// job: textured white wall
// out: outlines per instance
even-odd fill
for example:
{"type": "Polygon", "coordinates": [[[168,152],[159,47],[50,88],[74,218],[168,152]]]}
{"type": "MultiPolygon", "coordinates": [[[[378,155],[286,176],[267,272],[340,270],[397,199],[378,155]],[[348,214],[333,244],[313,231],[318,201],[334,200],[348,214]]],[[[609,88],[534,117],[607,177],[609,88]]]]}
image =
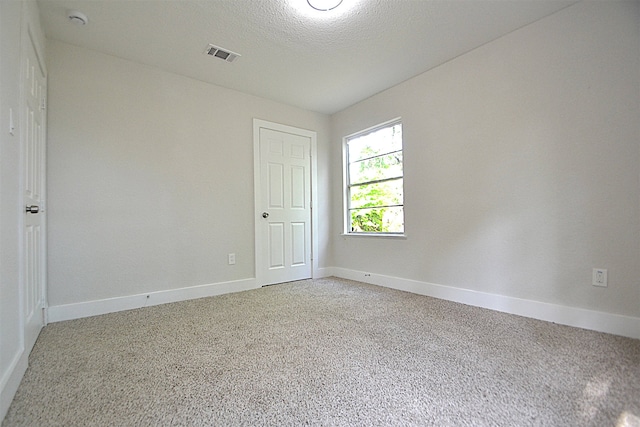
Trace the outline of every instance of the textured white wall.
{"type": "MultiPolygon", "coordinates": [[[[330,117],[225,89],[63,43],[51,42],[49,46],[49,281],[49,305],[58,305],[217,283],[254,277],[253,117],[317,131],[320,163],[326,164],[330,117]],[[237,265],[226,265],[229,252],[236,253],[237,265]]],[[[324,237],[320,243],[319,265],[323,266],[327,241],[324,237]]],[[[319,169],[319,181],[328,181],[328,169],[324,166],[319,169]]],[[[327,206],[327,196],[320,191],[319,206],[327,206]]],[[[327,236],[328,224],[320,223],[320,236],[327,236]]],[[[222,63],[211,65],[225,67],[234,65],[222,63]]]]}
{"type": "Polygon", "coordinates": [[[333,204],[333,266],[508,296],[640,317],[640,3],[582,2],[466,54],[332,116],[333,204]],[[405,148],[406,240],[341,237],[341,137],[398,116],[402,116],[405,148]],[[593,266],[609,269],[609,288],[597,288],[590,285],[593,266]]]}

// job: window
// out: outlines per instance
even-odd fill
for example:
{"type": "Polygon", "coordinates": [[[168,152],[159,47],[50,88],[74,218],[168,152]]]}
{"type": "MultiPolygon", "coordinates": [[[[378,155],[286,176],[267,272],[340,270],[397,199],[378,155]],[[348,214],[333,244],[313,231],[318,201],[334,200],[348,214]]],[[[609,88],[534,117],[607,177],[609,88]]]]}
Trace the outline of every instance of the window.
{"type": "Polygon", "coordinates": [[[345,137],[345,233],[350,234],[404,234],[403,162],[402,125],[400,118],[345,137]]]}

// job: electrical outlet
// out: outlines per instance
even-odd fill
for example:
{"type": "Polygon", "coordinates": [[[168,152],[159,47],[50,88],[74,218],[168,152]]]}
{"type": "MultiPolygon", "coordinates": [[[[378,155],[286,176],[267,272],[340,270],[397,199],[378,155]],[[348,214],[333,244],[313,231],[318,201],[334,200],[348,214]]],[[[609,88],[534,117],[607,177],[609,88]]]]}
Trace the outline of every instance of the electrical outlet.
{"type": "Polygon", "coordinates": [[[9,134],[13,136],[15,136],[15,126],[14,119],[13,110],[11,107],[9,110],[9,134]]]}
{"type": "Polygon", "coordinates": [[[607,269],[595,268],[593,269],[592,278],[592,284],[593,286],[602,287],[608,287],[607,269]]]}
{"type": "Polygon", "coordinates": [[[236,262],[236,257],[235,253],[229,253],[228,256],[228,264],[230,265],[234,265],[236,262]]]}

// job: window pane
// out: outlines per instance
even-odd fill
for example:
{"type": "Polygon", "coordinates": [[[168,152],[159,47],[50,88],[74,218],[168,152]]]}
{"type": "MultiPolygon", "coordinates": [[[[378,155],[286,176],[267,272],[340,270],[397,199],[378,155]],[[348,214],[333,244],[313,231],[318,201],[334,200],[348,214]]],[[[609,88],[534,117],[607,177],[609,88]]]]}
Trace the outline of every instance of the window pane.
{"type": "Polygon", "coordinates": [[[369,184],[351,187],[350,192],[350,208],[375,207],[382,206],[399,205],[403,205],[403,178],[374,184],[369,184]]]}
{"type": "Polygon", "coordinates": [[[390,154],[367,159],[354,162],[349,165],[349,175],[351,184],[373,181],[391,178],[402,177],[403,173],[402,159],[402,151],[390,154]]]}
{"type": "Polygon", "coordinates": [[[361,136],[354,137],[348,141],[348,154],[349,162],[353,162],[359,160],[396,151],[402,150],[402,127],[401,123],[396,123],[395,125],[382,128],[361,136]]]}
{"type": "Polygon", "coordinates": [[[399,233],[404,233],[404,222],[403,207],[380,208],[362,209],[350,211],[351,227],[351,232],[356,232],[399,233]]]}

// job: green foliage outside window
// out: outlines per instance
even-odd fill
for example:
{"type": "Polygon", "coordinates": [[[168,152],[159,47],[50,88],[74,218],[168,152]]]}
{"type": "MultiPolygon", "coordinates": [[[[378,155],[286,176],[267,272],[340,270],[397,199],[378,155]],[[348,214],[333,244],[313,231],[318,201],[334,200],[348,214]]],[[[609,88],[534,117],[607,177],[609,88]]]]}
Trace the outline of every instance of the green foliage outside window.
{"type": "Polygon", "coordinates": [[[386,231],[382,221],[385,210],[383,209],[375,209],[365,213],[358,211],[352,211],[351,216],[352,232],[362,231],[365,232],[382,232],[386,231]]]}

